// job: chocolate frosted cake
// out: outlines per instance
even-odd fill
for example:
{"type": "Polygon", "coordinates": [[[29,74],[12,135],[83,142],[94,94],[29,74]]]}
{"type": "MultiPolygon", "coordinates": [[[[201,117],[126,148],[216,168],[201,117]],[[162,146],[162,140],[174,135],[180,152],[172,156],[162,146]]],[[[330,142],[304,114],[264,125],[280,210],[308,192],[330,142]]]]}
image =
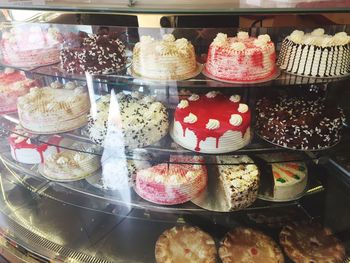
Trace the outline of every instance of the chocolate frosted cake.
{"type": "Polygon", "coordinates": [[[257,102],[257,117],[256,130],[263,138],[277,145],[284,147],[302,150],[316,150],[326,148],[338,143],[341,137],[341,131],[345,118],[342,110],[338,107],[328,104],[321,98],[311,99],[294,97],[290,98],[284,97],[278,97],[276,98],[263,98],[257,102]]]}
{"type": "Polygon", "coordinates": [[[94,35],[96,34],[89,35],[81,32],[78,35],[70,36],[66,42],[60,53],[61,68],[69,73],[82,73],[86,72],[99,74],[115,72],[124,68],[126,63],[125,46],[114,34],[106,35],[94,35]]]}

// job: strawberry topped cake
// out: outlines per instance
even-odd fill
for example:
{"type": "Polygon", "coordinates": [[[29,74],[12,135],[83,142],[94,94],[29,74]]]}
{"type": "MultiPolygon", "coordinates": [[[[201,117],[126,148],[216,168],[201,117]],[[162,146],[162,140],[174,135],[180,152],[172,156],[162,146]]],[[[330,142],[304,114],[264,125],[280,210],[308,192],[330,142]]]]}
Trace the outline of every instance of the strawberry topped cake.
{"type": "Polygon", "coordinates": [[[175,110],[174,123],[170,133],[175,142],[184,147],[191,150],[204,153],[224,153],[233,151],[241,148],[249,144],[251,137],[250,127],[251,115],[248,105],[242,103],[239,95],[226,96],[215,90],[203,95],[192,94],[188,99],[182,99],[175,110]]]}
{"type": "Polygon", "coordinates": [[[229,37],[225,34],[221,33],[218,34],[212,43],[209,48],[207,60],[204,71],[207,76],[223,81],[232,82],[261,82],[274,77],[278,71],[275,63],[276,57],[275,47],[269,36],[267,34],[256,37],[250,37],[247,32],[238,32],[237,37],[229,37]]]}

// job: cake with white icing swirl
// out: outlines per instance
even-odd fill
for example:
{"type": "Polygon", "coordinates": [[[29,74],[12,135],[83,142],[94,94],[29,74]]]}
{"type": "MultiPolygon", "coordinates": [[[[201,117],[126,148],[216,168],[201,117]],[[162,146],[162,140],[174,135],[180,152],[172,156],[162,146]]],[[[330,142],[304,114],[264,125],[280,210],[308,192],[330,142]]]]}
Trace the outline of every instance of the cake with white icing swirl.
{"type": "Polygon", "coordinates": [[[225,34],[221,33],[218,34],[212,43],[209,48],[207,61],[205,67],[205,72],[219,80],[235,82],[255,82],[270,78],[276,73],[276,67],[275,62],[276,58],[275,47],[269,36],[270,35],[261,35],[257,37],[250,37],[247,32],[238,32],[237,37],[229,37],[225,34]]]}
{"type": "Polygon", "coordinates": [[[224,153],[233,151],[241,148],[249,144],[251,137],[250,126],[251,114],[248,106],[242,102],[239,95],[234,95],[228,97],[216,91],[212,91],[203,95],[192,94],[189,98],[180,101],[175,111],[174,118],[174,123],[170,133],[175,142],[184,147],[191,150],[204,153],[224,153]]]}
{"type": "Polygon", "coordinates": [[[175,40],[175,37],[171,34],[164,35],[162,40],[156,40],[149,36],[141,36],[140,42],[135,45],[133,52],[133,59],[132,70],[135,75],[147,78],[161,80],[180,80],[192,77],[197,73],[197,66],[194,48],[192,44],[187,39],[183,38],[175,40]]]}
{"type": "Polygon", "coordinates": [[[344,32],[339,32],[334,35],[325,34],[324,29],[319,28],[309,33],[304,33],[303,31],[295,30],[283,40],[277,64],[286,72],[297,75],[309,77],[339,77],[350,73],[350,37],[344,32]]]}

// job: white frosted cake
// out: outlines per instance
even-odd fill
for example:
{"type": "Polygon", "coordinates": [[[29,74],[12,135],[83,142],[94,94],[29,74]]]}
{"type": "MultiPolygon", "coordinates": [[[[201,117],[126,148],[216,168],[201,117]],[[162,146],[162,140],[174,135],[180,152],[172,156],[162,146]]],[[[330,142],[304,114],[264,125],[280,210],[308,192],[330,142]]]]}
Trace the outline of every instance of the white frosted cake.
{"type": "Polygon", "coordinates": [[[168,133],[168,115],[165,106],[159,102],[155,101],[154,97],[150,96],[143,96],[136,91],[131,94],[118,93],[115,99],[118,101],[117,108],[111,108],[111,96],[109,95],[102,96],[96,103],[96,111],[91,111],[89,116],[88,129],[90,139],[97,144],[104,145],[105,138],[109,127],[109,119],[119,119],[124,139],[124,146],[131,148],[143,147],[154,143],[158,141],[168,133]]]}
{"type": "Polygon", "coordinates": [[[350,37],[344,32],[340,32],[333,35],[324,34],[324,29],[319,28],[309,33],[305,33],[302,31],[297,30],[293,31],[291,35],[287,36],[283,41],[279,55],[277,64],[286,72],[302,76],[315,77],[338,77],[350,73],[350,37]]]}
{"type": "Polygon", "coordinates": [[[79,128],[87,123],[87,114],[90,108],[90,104],[88,96],[83,87],[76,86],[74,82],[69,82],[64,86],[57,82],[53,82],[50,87],[38,88],[32,88],[29,93],[19,98],[17,104],[20,123],[22,127],[34,133],[47,134],[65,132],[79,128]]]}
{"type": "Polygon", "coordinates": [[[162,40],[156,40],[149,36],[141,36],[140,42],[135,45],[133,52],[133,57],[132,70],[135,75],[152,79],[163,80],[178,80],[190,78],[196,75],[197,69],[196,57],[193,45],[185,38],[175,40],[175,37],[171,34],[164,35],[162,40]]]}

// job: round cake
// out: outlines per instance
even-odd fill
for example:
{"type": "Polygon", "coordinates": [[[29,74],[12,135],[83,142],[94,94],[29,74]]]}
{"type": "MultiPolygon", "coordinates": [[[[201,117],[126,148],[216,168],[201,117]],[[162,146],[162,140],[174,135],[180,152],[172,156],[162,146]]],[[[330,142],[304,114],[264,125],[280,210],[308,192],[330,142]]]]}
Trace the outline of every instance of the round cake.
{"type": "Polygon", "coordinates": [[[259,231],[247,228],[236,228],[229,232],[228,232],[226,236],[222,242],[219,249],[219,255],[223,263],[239,262],[260,263],[262,262],[267,263],[284,263],[284,257],[280,249],[273,239],[267,236],[259,231]]]}
{"type": "Polygon", "coordinates": [[[144,199],[154,203],[166,205],[171,205],[184,203],[194,198],[206,187],[207,181],[207,170],[202,157],[196,156],[191,156],[171,155],[170,158],[169,163],[163,163],[144,169],[139,170],[136,174],[135,191],[144,199]]]}
{"type": "Polygon", "coordinates": [[[180,101],[175,111],[173,126],[170,133],[174,141],[185,148],[195,151],[205,153],[224,153],[233,151],[241,148],[250,143],[251,137],[250,127],[251,115],[249,108],[246,104],[242,103],[239,95],[234,95],[228,97],[216,91],[212,91],[204,95],[193,94],[189,97],[180,101]]]}
{"type": "Polygon", "coordinates": [[[130,94],[119,93],[115,96],[106,95],[101,97],[96,104],[96,108],[90,112],[88,126],[88,132],[91,140],[97,144],[104,145],[107,130],[112,124],[108,119],[116,118],[121,120],[121,127],[124,138],[124,145],[129,148],[136,148],[150,145],[158,141],[166,135],[168,131],[168,115],[165,106],[159,102],[156,102],[152,96],[143,96],[137,92],[134,92],[130,94]],[[116,101],[117,106],[112,108],[111,107],[111,98],[116,101]]]}
{"type": "Polygon", "coordinates": [[[170,34],[164,35],[162,40],[156,40],[149,36],[141,36],[140,42],[136,44],[133,50],[133,55],[132,72],[137,76],[158,80],[180,80],[193,77],[199,73],[198,71],[195,52],[193,46],[187,39],[183,38],[175,40],[174,36],[170,34]]]}
{"type": "Polygon", "coordinates": [[[216,249],[215,242],[211,236],[199,229],[200,228],[184,225],[186,226],[177,226],[163,232],[161,236],[158,239],[155,246],[155,257],[157,263],[215,263],[217,251],[216,249]]]}
{"type": "Polygon", "coordinates": [[[50,87],[38,88],[31,88],[29,93],[23,96],[18,98],[17,108],[21,126],[31,132],[41,134],[47,134],[65,132],[73,130],[81,127],[87,123],[87,114],[90,109],[90,104],[88,95],[83,87],[77,86],[73,82],[69,82],[63,86],[57,82],[53,82],[50,87]]]}
{"type": "Polygon", "coordinates": [[[245,208],[249,206],[256,200],[258,192],[259,182],[259,171],[257,167],[254,163],[252,159],[245,155],[239,156],[234,156],[224,155],[222,156],[217,156],[216,159],[218,165],[219,177],[223,187],[227,201],[231,210],[237,210],[245,208]]]}
{"type": "Polygon", "coordinates": [[[119,71],[125,68],[126,62],[125,45],[114,34],[106,35],[97,35],[93,34],[89,35],[80,31],[79,35],[69,37],[60,52],[60,60],[62,69],[69,73],[83,73],[87,72],[96,74],[111,73],[119,71]]]}
{"type": "Polygon", "coordinates": [[[36,86],[36,81],[26,78],[23,72],[17,71],[7,68],[2,72],[0,74],[0,113],[5,114],[3,113],[8,113],[17,111],[17,98],[24,95],[29,92],[29,88],[36,86]]]}
{"type": "Polygon", "coordinates": [[[34,164],[43,163],[51,154],[60,152],[60,146],[67,146],[67,140],[64,140],[63,137],[56,135],[51,136],[46,143],[37,142],[39,143],[33,143],[32,135],[24,131],[21,127],[17,126],[14,131],[10,135],[9,139],[9,143],[11,150],[11,154],[12,158],[18,162],[28,164],[34,164]]]}
{"type": "Polygon", "coordinates": [[[332,146],[339,142],[341,138],[341,132],[345,118],[341,109],[327,103],[322,98],[310,99],[306,97],[301,98],[297,97],[277,97],[273,98],[264,98],[258,101],[256,107],[257,113],[256,130],[259,135],[270,142],[283,147],[301,150],[315,150],[327,148],[332,146]]]}
{"type": "Polygon", "coordinates": [[[338,77],[346,75],[350,73],[350,37],[345,32],[341,32],[331,35],[324,34],[324,29],[318,28],[311,32],[306,34],[302,31],[296,30],[290,35],[283,40],[277,63],[285,72],[302,76],[313,77],[338,77]]]}
{"type": "Polygon", "coordinates": [[[26,23],[26,26],[20,26],[14,27],[9,30],[2,33],[2,37],[0,41],[0,47],[2,55],[2,63],[16,67],[24,67],[28,68],[41,66],[59,62],[59,54],[62,41],[62,37],[57,28],[53,27],[39,26],[32,26],[28,27],[26,23]]]}
{"type": "Polygon", "coordinates": [[[341,263],[345,261],[346,252],[344,247],[341,243],[332,233],[330,229],[324,228],[320,225],[316,223],[292,223],[284,226],[280,234],[280,243],[283,247],[285,252],[292,261],[296,263],[313,262],[341,263]]]}
{"type": "Polygon", "coordinates": [[[225,34],[219,33],[209,47],[207,59],[205,66],[205,72],[216,79],[224,81],[235,82],[256,82],[271,78],[277,73],[277,68],[275,63],[276,57],[275,47],[269,36],[270,35],[261,35],[257,37],[249,37],[248,32],[238,32],[237,37],[229,37],[225,34]]]}

